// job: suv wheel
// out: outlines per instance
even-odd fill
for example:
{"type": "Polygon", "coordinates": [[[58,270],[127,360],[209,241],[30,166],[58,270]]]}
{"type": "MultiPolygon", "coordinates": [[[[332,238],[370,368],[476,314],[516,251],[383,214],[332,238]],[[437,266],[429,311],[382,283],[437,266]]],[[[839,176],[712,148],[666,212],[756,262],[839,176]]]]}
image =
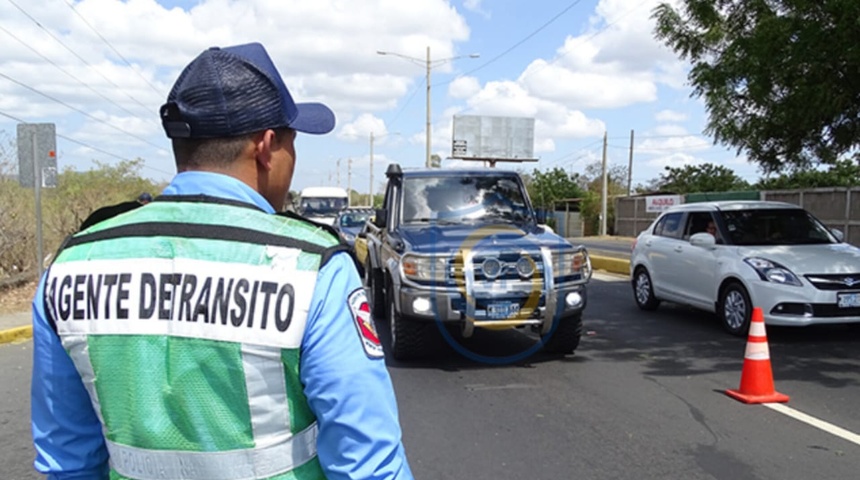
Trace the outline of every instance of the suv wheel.
{"type": "Polygon", "coordinates": [[[578,346],[580,342],[582,330],[582,318],[580,314],[572,317],[558,319],[558,323],[555,330],[542,337],[545,342],[543,348],[546,353],[561,354],[572,354],[578,346]]]}
{"type": "Polygon", "coordinates": [[[751,300],[747,291],[742,285],[736,282],[732,282],[725,286],[722,291],[719,300],[718,314],[722,325],[729,333],[738,336],[743,336],[747,334],[751,320],[752,306],[751,300]]]}
{"type": "Polygon", "coordinates": [[[640,309],[648,311],[652,311],[658,308],[660,301],[654,296],[653,289],[653,285],[650,276],[644,267],[638,267],[635,271],[632,283],[635,301],[640,309]]]}
{"type": "Polygon", "coordinates": [[[431,340],[436,332],[432,331],[435,326],[432,321],[428,322],[421,322],[403,318],[397,310],[393,296],[393,289],[389,282],[389,290],[390,294],[387,301],[388,305],[388,316],[390,323],[391,350],[395,359],[406,360],[423,357],[429,353],[431,340]]]}

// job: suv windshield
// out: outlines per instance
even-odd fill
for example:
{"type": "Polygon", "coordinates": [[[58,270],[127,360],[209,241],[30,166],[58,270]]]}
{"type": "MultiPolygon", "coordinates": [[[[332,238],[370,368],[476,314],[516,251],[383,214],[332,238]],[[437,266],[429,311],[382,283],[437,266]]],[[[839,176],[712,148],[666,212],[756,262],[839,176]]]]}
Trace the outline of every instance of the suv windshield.
{"type": "Polygon", "coordinates": [[[520,185],[515,176],[509,175],[492,175],[477,177],[458,177],[452,176],[430,177],[407,177],[404,181],[404,191],[402,222],[406,224],[425,223],[429,222],[452,223],[495,222],[501,221],[522,222],[531,220],[520,185]]]}
{"type": "Polygon", "coordinates": [[[302,215],[310,217],[315,216],[323,217],[328,216],[334,217],[342,210],[347,208],[347,198],[332,197],[328,198],[324,197],[311,197],[309,198],[302,198],[300,202],[300,210],[302,215]]]}
{"type": "Polygon", "coordinates": [[[836,239],[831,235],[828,229],[809,213],[801,209],[753,209],[748,210],[722,211],[721,215],[729,237],[730,243],[737,245],[788,245],[837,243],[836,239]]]}

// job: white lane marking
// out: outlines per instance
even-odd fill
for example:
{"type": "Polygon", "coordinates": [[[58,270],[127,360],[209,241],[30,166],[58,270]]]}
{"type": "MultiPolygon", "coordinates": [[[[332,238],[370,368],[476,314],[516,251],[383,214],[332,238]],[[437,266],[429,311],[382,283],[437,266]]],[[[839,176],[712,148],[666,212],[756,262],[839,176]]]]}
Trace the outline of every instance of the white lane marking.
{"type": "Polygon", "coordinates": [[[860,435],[856,434],[852,432],[827,422],[811,416],[782,404],[776,403],[763,403],[764,406],[783,414],[805,423],[858,445],[860,445],[860,435]]]}

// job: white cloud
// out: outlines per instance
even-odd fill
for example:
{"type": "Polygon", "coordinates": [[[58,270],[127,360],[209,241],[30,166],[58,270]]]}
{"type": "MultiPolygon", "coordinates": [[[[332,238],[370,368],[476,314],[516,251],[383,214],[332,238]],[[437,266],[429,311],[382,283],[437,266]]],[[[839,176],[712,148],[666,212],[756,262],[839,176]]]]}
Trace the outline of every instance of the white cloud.
{"type": "Polygon", "coordinates": [[[667,155],[675,153],[680,154],[687,152],[703,151],[711,148],[712,142],[708,139],[703,137],[692,135],[687,136],[664,138],[647,138],[639,144],[634,146],[634,152],[641,154],[648,154],[667,155]]]}
{"type": "Polygon", "coordinates": [[[373,133],[375,137],[381,138],[387,136],[387,128],[383,120],[371,114],[362,114],[349,123],[342,125],[337,133],[337,137],[342,140],[353,142],[369,142],[370,134],[373,133]]]}
{"type": "Polygon", "coordinates": [[[463,5],[465,9],[471,11],[480,15],[486,18],[490,18],[490,13],[483,9],[482,4],[482,0],[464,0],[463,5]]]}
{"type": "Polygon", "coordinates": [[[689,134],[686,128],[680,125],[670,124],[662,124],[664,125],[659,125],[653,129],[655,136],[685,136],[689,135],[689,134]]]}
{"type": "Polygon", "coordinates": [[[655,116],[655,120],[659,122],[671,123],[672,122],[681,122],[687,120],[688,116],[684,113],[666,109],[658,112],[655,116]]]}
{"type": "Polygon", "coordinates": [[[453,80],[449,86],[448,92],[451,97],[459,99],[465,99],[477,94],[482,89],[477,78],[469,76],[465,76],[463,77],[459,77],[453,80]]]}

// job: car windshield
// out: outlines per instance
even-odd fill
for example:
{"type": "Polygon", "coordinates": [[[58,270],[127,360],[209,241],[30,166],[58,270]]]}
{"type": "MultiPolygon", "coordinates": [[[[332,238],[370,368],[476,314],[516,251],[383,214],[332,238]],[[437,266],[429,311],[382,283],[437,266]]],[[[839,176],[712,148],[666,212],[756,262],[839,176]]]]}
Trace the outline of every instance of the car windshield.
{"type": "Polygon", "coordinates": [[[308,198],[302,198],[300,202],[300,209],[303,216],[336,216],[339,212],[347,207],[347,199],[339,197],[310,197],[308,198]]]}
{"type": "Polygon", "coordinates": [[[730,243],[737,245],[792,245],[838,243],[823,224],[803,209],[752,209],[750,210],[722,211],[721,215],[729,237],[730,243]]]}
{"type": "Polygon", "coordinates": [[[520,184],[514,175],[492,175],[479,177],[459,176],[419,177],[407,177],[404,181],[404,191],[402,222],[406,224],[428,223],[433,222],[443,223],[508,222],[525,222],[531,219],[520,184]]]}
{"type": "Polygon", "coordinates": [[[366,212],[352,212],[348,213],[345,213],[341,215],[338,223],[340,227],[347,228],[353,228],[362,227],[366,222],[369,218],[370,214],[366,212]]]}

